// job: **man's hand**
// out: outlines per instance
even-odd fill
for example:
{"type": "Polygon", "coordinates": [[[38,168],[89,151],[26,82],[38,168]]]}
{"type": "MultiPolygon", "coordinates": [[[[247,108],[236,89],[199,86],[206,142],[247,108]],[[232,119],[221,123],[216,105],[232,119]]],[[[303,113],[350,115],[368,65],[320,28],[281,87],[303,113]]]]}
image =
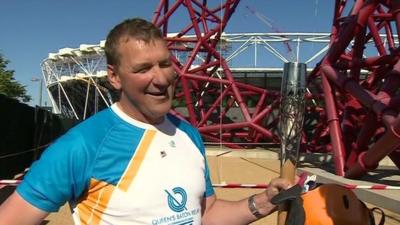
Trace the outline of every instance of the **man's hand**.
{"type": "Polygon", "coordinates": [[[272,203],[276,205],[287,203],[289,207],[288,212],[288,213],[285,224],[288,225],[304,225],[305,221],[305,212],[303,206],[303,201],[301,197],[302,192],[303,188],[299,185],[298,184],[286,190],[282,191],[277,195],[274,196],[271,200],[272,203]]]}
{"type": "Polygon", "coordinates": [[[257,209],[261,215],[266,216],[270,214],[276,210],[277,206],[271,202],[271,199],[278,194],[281,190],[286,190],[292,186],[291,182],[287,179],[281,178],[274,178],[269,184],[266,190],[263,192],[254,196],[254,198],[255,204],[257,209]]]}

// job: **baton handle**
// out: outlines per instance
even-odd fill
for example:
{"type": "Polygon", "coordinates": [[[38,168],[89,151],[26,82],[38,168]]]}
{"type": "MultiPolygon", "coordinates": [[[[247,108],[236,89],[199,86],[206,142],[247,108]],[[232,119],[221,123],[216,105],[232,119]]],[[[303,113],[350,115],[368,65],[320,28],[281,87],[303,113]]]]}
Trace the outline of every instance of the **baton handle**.
{"type": "MultiPolygon", "coordinates": [[[[296,167],[294,163],[290,160],[286,160],[283,164],[281,168],[281,172],[280,177],[288,179],[293,184],[295,181],[296,167]]],[[[288,211],[288,204],[282,204],[284,205],[280,205],[278,209],[278,225],[285,225],[287,217],[288,211]]]]}

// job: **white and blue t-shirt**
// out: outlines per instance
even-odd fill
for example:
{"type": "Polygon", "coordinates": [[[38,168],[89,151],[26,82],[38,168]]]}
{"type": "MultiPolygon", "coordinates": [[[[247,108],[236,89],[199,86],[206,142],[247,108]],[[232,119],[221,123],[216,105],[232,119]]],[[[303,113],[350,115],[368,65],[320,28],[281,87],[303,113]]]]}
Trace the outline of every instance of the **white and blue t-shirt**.
{"type": "Polygon", "coordinates": [[[73,210],[73,217],[76,224],[84,225],[111,224],[119,225],[132,224],[148,224],[155,225],[172,224],[176,225],[191,224],[201,224],[201,204],[204,197],[208,197],[214,194],[210,179],[203,142],[197,130],[187,123],[171,115],[167,115],[163,123],[155,126],[136,121],[125,114],[114,104],[109,108],[98,113],[72,129],[59,139],[43,153],[40,160],[34,163],[26,176],[22,184],[18,186],[17,191],[24,199],[37,208],[49,212],[57,211],[65,202],[69,201],[73,210]]]}

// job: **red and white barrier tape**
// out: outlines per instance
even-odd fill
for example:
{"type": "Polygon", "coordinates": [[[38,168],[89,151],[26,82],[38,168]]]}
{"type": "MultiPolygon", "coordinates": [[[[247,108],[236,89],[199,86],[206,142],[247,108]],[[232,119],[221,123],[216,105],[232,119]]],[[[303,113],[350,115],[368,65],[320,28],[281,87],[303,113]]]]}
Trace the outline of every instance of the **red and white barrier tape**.
{"type": "Polygon", "coordinates": [[[249,188],[264,189],[268,187],[268,185],[266,184],[241,184],[232,183],[228,184],[213,184],[213,187],[220,188],[249,188]]]}
{"type": "Polygon", "coordinates": [[[0,180],[0,185],[11,186],[16,186],[22,182],[22,180],[0,180]]]}
{"type": "Polygon", "coordinates": [[[18,174],[14,176],[14,179],[8,179],[10,180],[4,179],[5,180],[0,180],[0,189],[1,189],[7,186],[16,186],[21,183],[23,178],[26,173],[30,168],[28,166],[23,172],[18,174]]]}
{"type": "MultiPolygon", "coordinates": [[[[400,190],[400,186],[379,185],[361,185],[343,184],[342,186],[347,188],[350,189],[362,189],[381,190],[400,190]]],[[[216,188],[249,188],[260,189],[264,189],[268,187],[268,184],[249,184],[229,183],[223,183],[221,184],[213,184],[212,186],[216,188]]],[[[22,182],[22,180],[0,180],[0,185],[11,186],[16,186],[22,182]]]]}
{"type": "MultiPolygon", "coordinates": [[[[341,185],[349,189],[362,189],[381,190],[400,190],[400,186],[377,185],[358,185],[346,184],[341,185]]],[[[264,189],[268,187],[268,185],[266,184],[241,184],[233,183],[229,183],[227,184],[213,184],[213,187],[218,188],[249,188],[264,189]]]]}
{"type": "Polygon", "coordinates": [[[396,186],[380,185],[358,185],[346,184],[341,185],[349,189],[364,189],[381,190],[400,190],[400,186],[396,186]]]}

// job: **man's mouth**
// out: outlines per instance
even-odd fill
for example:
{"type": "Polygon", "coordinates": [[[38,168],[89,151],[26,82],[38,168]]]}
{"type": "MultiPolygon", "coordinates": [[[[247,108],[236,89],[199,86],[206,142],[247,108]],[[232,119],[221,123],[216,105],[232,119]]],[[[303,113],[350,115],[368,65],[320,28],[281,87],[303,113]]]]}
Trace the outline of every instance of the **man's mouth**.
{"type": "Polygon", "coordinates": [[[167,92],[165,91],[163,92],[147,92],[147,94],[155,96],[166,96],[167,92]]]}

